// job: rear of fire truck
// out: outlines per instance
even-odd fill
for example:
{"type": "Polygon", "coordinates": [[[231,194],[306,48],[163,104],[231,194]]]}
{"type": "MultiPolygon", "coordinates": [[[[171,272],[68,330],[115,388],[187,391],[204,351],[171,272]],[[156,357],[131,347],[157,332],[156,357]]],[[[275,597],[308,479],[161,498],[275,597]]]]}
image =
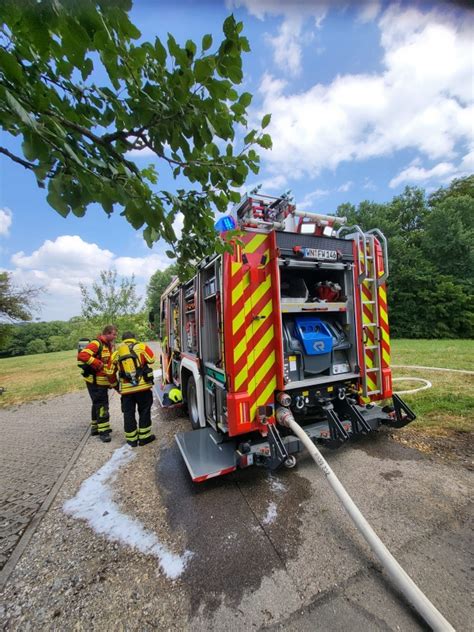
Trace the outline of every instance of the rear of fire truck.
{"type": "Polygon", "coordinates": [[[163,382],[155,391],[164,405],[175,405],[169,394],[177,389],[188,409],[193,430],[176,435],[177,443],[194,481],[202,481],[252,464],[272,468],[295,465],[295,456],[302,448],[297,437],[276,423],[278,409],[289,409],[313,441],[331,448],[339,447],[354,436],[377,430],[383,424],[401,428],[416,416],[392,390],[386,288],[388,269],[386,241],[380,230],[364,232],[357,226],[347,227],[344,218],[299,212],[286,195],[278,198],[256,194],[245,198],[233,211],[234,224],[243,232],[231,242],[231,251],[202,261],[195,278],[183,285],[175,281],[164,294],[161,314],[166,330],[162,359],[163,382]]]}

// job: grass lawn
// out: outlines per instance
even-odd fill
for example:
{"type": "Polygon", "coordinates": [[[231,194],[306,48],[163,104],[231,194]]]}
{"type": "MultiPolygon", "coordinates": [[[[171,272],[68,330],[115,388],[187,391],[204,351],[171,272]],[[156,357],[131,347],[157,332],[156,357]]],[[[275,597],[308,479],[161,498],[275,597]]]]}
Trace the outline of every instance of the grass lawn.
{"type": "Polygon", "coordinates": [[[392,363],[396,365],[416,365],[448,368],[455,369],[474,370],[474,340],[418,340],[398,339],[392,341],[392,363]]]}
{"type": "MultiPolygon", "coordinates": [[[[399,378],[408,376],[422,378],[432,383],[432,388],[412,394],[405,394],[401,397],[412,407],[418,419],[407,427],[413,430],[417,430],[433,436],[445,434],[453,431],[468,432],[473,430],[474,418],[474,375],[450,372],[432,371],[424,369],[393,368],[393,377],[399,378]]],[[[415,365],[469,370],[474,371],[474,340],[402,340],[392,340],[392,364],[397,365],[415,365]]],[[[394,390],[407,390],[414,389],[424,384],[413,382],[395,381],[394,390]]]]}
{"type": "MultiPolygon", "coordinates": [[[[402,396],[417,414],[418,418],[409,428],[434,435],[452,431],[465,432],[472,431],[474,415],[474,375],[417,369],[395,368],[393,372],[394,377],[419,377],[432,381],[433,388],[411,395],[407,394],[402,396]]],[[[0,408],[8,407],[31,401],[52,397],[85,388],[76,363],[76,352],[72,350],[61,352],[24,356],[14,358],[0,359],[0,385],[8,389],[0,398],[0,408]]],[[[392,340],[392,363],[396,365],[417,365],[459,369],[474,370],[474,340],[392,340]]],[[[400,390],[416,389],[417,383],[405,382],[394,382],[394,388],[400,390]]]]}
{"type": "Polygon", "coordinates": [[[31,355],[0,359],[0,386],[5,387],[6,391],[0,398],[0,407],[4,408],[36,400],[41,400],[85,388],[83,380],[76,362],[76,350],[71,350],[51,353],[31,355]]]}

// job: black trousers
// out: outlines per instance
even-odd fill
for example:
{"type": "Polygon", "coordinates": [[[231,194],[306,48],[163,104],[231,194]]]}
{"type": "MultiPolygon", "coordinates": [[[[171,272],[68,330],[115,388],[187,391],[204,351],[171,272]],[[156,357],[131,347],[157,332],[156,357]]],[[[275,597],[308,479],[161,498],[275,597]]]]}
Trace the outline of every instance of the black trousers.
{"type": "Polygon", "coordinates": [[[124,416],[124,429],[127,439],[133,440],[135,434],[143,439],[151,429],[151,410],[153,401],[153,397],[151,389],[146,390],[121,396],[122,411],[124,416]],[[136,411],[138,408],[138,420],[139,432],[137,433],[136,411]]]}
{"type": "Polygon", "coordinates": [[[99,433],[104,432],[110,432],[110,426],[109,401],[108,394],[109,388],[105,386],[100,386],[86,382],[89,394],[92,400],[91,419],[92,422],[96,422],[99,433]]]}

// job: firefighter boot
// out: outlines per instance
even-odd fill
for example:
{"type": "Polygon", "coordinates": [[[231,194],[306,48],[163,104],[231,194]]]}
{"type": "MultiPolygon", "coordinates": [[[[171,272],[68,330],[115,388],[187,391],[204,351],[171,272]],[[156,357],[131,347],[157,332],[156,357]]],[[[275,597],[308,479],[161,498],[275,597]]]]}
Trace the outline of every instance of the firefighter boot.
{"type": "Polygon", "coordinates": [[[99,435],[100,440],[105,443],[107,443],[111,441],[110,432],[100,432],[99,435]]]}
{"type": "Polygon", "coordinates": [[[138,444],[140,445],[138,446],[143,446],[155,440],[156,438],[154,434],[150,434],[148,437],[139,439],[138,444]]]}

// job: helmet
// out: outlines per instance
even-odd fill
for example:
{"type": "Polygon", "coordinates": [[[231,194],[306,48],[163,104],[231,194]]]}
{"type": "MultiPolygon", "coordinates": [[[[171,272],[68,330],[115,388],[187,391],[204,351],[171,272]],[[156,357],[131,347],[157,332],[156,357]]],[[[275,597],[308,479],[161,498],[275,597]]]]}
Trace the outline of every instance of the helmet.
{"type": "Polygon", "coordinates": [[[169,391],[168,396],[171,401],[175,403],[178,403],[182,401],[182,395],[181,391],[177,388],[173,388],[169,391]]]}

